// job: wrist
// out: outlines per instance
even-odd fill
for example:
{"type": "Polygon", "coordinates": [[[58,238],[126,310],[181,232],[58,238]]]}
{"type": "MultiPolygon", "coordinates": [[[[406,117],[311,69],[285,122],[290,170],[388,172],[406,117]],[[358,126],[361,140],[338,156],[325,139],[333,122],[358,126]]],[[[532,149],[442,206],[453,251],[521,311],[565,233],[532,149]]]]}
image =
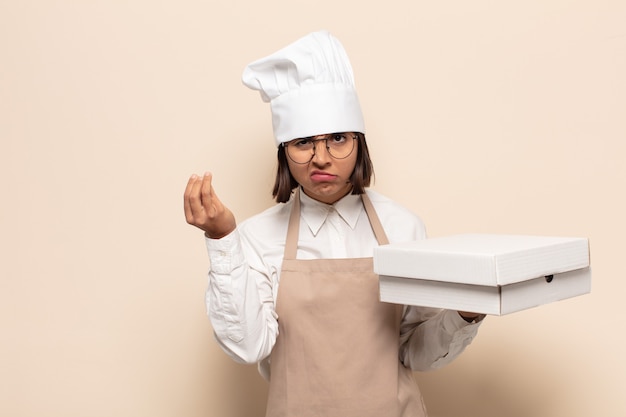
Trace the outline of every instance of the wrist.
{"type": "Polygon", "coordinates": [[[204,234],[206,238],[217,240],[222,238],[232,233],[235,229],[234,227],[233,229],[229,229],[226,231],[212,231],[210,234],[206,229],[204,234]]]}
{"type": "Polygon", "coordinates": [[[462,319],[469,323],[474,323],[480,316],[480,314],[473,313],[467,312],[463,312],[459,311],[458,313],[462,319]]]}

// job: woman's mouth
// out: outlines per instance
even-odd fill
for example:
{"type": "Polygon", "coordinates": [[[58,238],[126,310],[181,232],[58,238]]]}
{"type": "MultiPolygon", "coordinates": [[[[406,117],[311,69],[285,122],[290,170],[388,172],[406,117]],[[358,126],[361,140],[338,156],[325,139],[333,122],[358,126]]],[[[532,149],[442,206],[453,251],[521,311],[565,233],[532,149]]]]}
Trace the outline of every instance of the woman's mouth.
{"type": "Polygon", "coordinates": [[[313,171],[310,176],[311,180],[315,182],[326,182],[334,180],[337,176],[323,171],[313,171]]]}

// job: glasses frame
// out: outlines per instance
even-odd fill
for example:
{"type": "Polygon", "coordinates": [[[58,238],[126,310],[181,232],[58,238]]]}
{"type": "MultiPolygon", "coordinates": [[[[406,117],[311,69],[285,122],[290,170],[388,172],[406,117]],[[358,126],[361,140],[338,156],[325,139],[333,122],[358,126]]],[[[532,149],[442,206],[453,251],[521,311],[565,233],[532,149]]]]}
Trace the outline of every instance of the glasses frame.
{"type": "Polygon", "coordinates": [[[293,163],[297,164],[302,165],[310,163],[313,158],[316,154],[317,142],[325,141],[325,147],[328,154],[334,159],[338,160],[342,160],[347,158],[353,153],[355,148],[354,140],[358,140],[358,136],[353,134],[349,135],[353,141],[352,144],[352,148],[346,156],[342,157],[335,157],[330,151],[330,147],[328,144],[328,140],[332,139],[333,133],[328,137],[316,139],[308,138],[301,138],[295,139],[291,141],[281,143],[288,157],[293,163]],[[313,146],[310,158],[305,162],[301,162],[295,161],[289,153],[288,148],[291,143],[303,139],[307,139],[313,142],[313,146]]]}

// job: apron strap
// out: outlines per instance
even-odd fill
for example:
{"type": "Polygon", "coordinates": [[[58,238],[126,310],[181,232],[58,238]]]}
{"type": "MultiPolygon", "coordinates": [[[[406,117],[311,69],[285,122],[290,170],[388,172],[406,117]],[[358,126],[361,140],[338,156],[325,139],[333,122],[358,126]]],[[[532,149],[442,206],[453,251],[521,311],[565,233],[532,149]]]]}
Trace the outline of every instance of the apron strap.
{"type": "Polygon", "coordinates": [[[387,236],[376,212],[370,199],[366,193],[362,193],[361,197],[364,207],[369,219],[370,223],[379,245],[384,245],[389,244],[387,236]]]}
{"type": "MultiPolygon", "coordinates": [[[[299,234],[300,218],[300,187],[298,187],[292,196],[293,200],[292,206],[290,214],[286,239],[284,253],[284,259],[296,259],[298,238],[299,234]]],[[[361,198],[362,202],[375,236],[379,245],[385,245],[389,243],[387,236],[373,205],[366,193],[362,193],[361,198]]]]}
{"type": "Polygon", "coordinates": [[[299,235],[300,213],[300,187],[298,187],[292,197],[293,201],[289,219],[288,227],[284,252],[284,259],[296,259],[298,237],[299,235]]]}

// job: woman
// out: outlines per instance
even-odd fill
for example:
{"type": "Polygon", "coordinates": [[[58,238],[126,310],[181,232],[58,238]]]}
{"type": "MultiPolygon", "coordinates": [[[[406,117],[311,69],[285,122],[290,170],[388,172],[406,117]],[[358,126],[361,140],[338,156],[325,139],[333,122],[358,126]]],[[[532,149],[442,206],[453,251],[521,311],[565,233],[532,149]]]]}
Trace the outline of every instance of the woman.
{"type": "Polygon", "coordinates": [[[382,244],[426,238],[424,226],[417,216],[383,196],[368,189],[373,171],[365,138],[363,118],[354,85],[351,65],[340,42],[327,32],[314,32],[273,54],[250,64],[243,73],[244,84],[260,92],[264,101],[270,102],[278,154],[278,169],[273,194],[279,204],[237,225],[232,213],[222,204],[211,185],[211,174],[190,177],[185,193],[186,221],[204,231],[211,264],[206,299],[208,312],[218,343],[236,362],[259,363],[260,372],[271,381],[266,416],[360,416],[426,416],[426,411],[411,371],[434,369],[452,361],[471,342],[483,317],[470,313],[379,303],[377,278],[372,269],[373,247],[382,244]]]}

